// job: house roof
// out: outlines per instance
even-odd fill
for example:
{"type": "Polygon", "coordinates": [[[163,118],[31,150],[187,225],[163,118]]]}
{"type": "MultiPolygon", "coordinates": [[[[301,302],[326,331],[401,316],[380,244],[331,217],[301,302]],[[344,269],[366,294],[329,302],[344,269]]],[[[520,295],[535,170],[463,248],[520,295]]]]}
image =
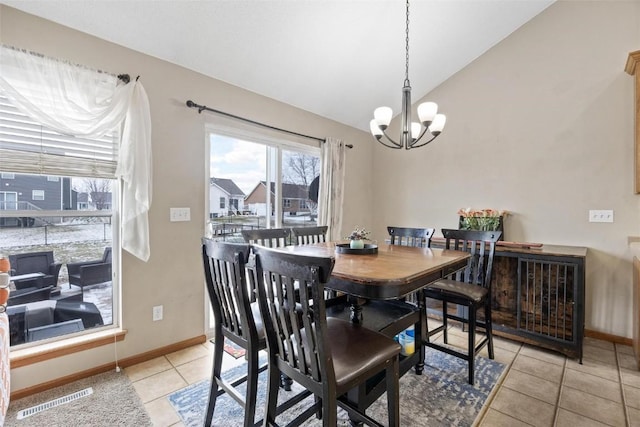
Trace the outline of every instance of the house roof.
{"type": "Polygon", "coordinates": [[[245,196],[245,193],[230,179],[219,178],[211,177],[210,181],[211,185],[215,185],[225,192],[230,195],[240,195],[245,196]]]}
{"type": "MultiPolygon", "coordinates": [[[[289,199],[309,199],[309,190],[307,186],[299,184],[282,183],[282,197],[289,199]]],[[[275,195],[275,183],[271,182],[271,193],[275,195]]],[[[266,187],[266,182],[261,180],[260,184],[266,187]]]]}

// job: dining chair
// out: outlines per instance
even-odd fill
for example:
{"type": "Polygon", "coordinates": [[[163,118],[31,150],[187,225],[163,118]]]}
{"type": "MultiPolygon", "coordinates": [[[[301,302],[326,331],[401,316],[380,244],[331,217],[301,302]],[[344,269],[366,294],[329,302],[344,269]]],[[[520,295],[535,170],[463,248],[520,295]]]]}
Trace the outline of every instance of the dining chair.
{"type": "Polygon", "coordinates": [[[257,286],[259,303],[266,333],[269,358],[269,375],[267,405],[264,426],[275,426],[279,373],[284,373],[316,396],[315,403],[302,412],[296,421],[296,425],[315,414],[323,419],[323,426],[337,426],[337,406],[347,411],[351,420],[375,426],[381,426],[348,398],[347,392],[384,372],[388,407],[388,426],[399,426],[399,357],[400,347],[393,339],[350,322],[326,316],[324,289],[334,267],[334,257],[317,257],[283,252],[263,247],[254,247],[256,269],[257,280],[264,280],[264,285],[257,286]],[[298,297],[295,291],[295,282],[300,282],[298,297]]]}
{"type": "MultiPolygon", "coordinates": [[[[259,351],[266,349],[266,339],[262,319],[258,305],[253,277],[247,274],[246,266],[250,251],[250,245],[218,241],[202,238],[202,255],[207,289],[214,316],[214,348],[212,376],[204,425],[211,426],[217,398],[225,392],[244,408],[244,427],[254,426],[259,373],[267,369],[267,364],[259,365],[259,351]],[[229,382],[221,377],[225,337],[246,350],[247,366],[247,374],[229,382]],[[246,391],[244,396],[235,388],[246,381],[246,391]]],[[[280,410],[288,409],[295,401],[286,402],[280,410]]],[[[304,396],[297,395],[295,400],[300,401],[304,396]]]]}
{"type": "Polygon", "coordinates": [[[390,245],[400,245],[416,247],[430,247],[431,243],[431,239],[435,231],[433,228],[408,228],[404,227],[388,226],[387,228],[390,239],[390,245]]]}
{"type": "Polygon", "coordinates": [[[283,247],[291,244],[291,228],[276,228],[274,229],[258,229],[242,230],[241,233],[246,243],[268,247],[283,247]]]}
{"type": "Polygon", "coordinates": [[[474,363],[476,355],[487,345],[489,358],[494,359],[493,339],[491,315],[491,280],[496,243],[502,234],[500,231],[489,231],[442,229],[442,233],[445,239],[445,249],[467,251],[471,255],[465,268],[455,273],[448,278],[436,281],[423,289],[423,297],[442,301],[442,325],[432,331],[426,330],[426,340],[425,345],[466,360],[468,364],[468,383],[474,385],[474,363]],[[448,346],[448,319],[456,320],[468,326],[468,342],[467,351],[463,352],[448,346]],[[445,345],[431,341],[430,337],[440,332],[443,331],[443,340],[445,345]],[[448,303],[457,304],[463,308],[455,313],[448,313],[448,303]],[[483,329],[486,335],[476,344],[476,337],[477,329],[483,329]],[[478,319],[476,312],[484,308],[484,319],[478,319]]]}
{"type": "Polygon", "coordinates": [[[326,237],[328,226],[319,226],[315,227],[295,227],[291,229],[293,243],[299,245],[305,244],[322,243],[326,242],[326,237]]]}
{"type": "MultiPolygon", "coordinates": [[[[435,231],[435,228],[412,228],[404,227],[388,226],[387,228],[391,245],[399,245],[415,247],[425,247],[429,248],[431,245],[431,239],[435,231]]],[[[417,292],[407,296],[405,299],[417,306],[419,297],[417,292]]]]}

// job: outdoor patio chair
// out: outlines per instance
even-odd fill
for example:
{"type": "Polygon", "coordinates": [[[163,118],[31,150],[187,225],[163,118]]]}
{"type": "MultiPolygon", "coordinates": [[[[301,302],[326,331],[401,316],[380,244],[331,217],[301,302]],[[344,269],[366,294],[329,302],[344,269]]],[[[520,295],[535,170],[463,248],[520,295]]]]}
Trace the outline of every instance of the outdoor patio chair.
{"type": "Polygon", "coordinates": [[[9,255],[9,259],[11,267],[10,276],[17,276],[38,273],[43,275],[35,281],[31,278],[19,279],[13,279],[16,289],[21,289],[29,287],[46,287],[48,286],[57,287],[59,274],[62,264],[54,262],[54,255],[53,251],[45,251],[41,252],[34,252],[9,255]]]}
{"type": "Polygon", "coordinates": [[[108,282],[112,280],[112,247],[105,247],[102,259],[89,261],[72,263],[67,263],[67,267],[69,279],[69,286],[74,285],[78,286],[84,291],[84,286],[94,285],[100,283],[108,282]]]}

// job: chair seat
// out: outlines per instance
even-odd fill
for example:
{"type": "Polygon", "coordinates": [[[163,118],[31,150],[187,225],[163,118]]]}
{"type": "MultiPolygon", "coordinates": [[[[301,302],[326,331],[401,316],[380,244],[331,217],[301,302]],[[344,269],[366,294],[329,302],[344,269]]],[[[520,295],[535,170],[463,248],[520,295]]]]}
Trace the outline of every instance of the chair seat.
{"type": "Polygon", "coordinates": [[[340,394],[346,391],[345,387],[357,380],[364,375],[368,375],[370,370],[374,367],[382,364],[387,360],[397,356],[400,352],[401,346],[396,342],[384,335],[348,321],[334,318],[327,318],[327,328],[328,334],[331,338],[331,344],[330,349],[333,360],[336,382],[340,394]]]}
{"type": "Polygon", "coordinates": [[[487,294],[488,290],[481,286],[453,280],[445,279],[433,283],[427,286],[424,291],[426,297],[446,295],[465,298],[476,303],[480,303],[487,294]]]}

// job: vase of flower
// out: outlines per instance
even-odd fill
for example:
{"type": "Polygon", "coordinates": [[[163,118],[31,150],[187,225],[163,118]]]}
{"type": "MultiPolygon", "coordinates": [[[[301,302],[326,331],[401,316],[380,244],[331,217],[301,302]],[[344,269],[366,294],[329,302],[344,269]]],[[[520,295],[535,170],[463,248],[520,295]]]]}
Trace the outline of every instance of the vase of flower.
{"type": "Polygon", "coordinates": [[[501,231],[503,234],[499,240],[504,240],[504,234],[503,219],[508,213],[509,211],[489,209],[476,210],[469,208],[458,210],[459,220],[459,229],[477,230],[484,231],[501,231]]]}
{"type": "Polygon", "coordinates": [[[364,240],[360,239],[352,239],[354,240],[350,240],[350,248],[353,249],[364,249],[364,240]]]}
{"type": "Polygon", "coordinates": [[[350,249],[364,249],[365,245],[364,241],[368,239],[370,232],[363,228],[356,227],[348,237],[344,237],[350,241],[350,249]]]}

